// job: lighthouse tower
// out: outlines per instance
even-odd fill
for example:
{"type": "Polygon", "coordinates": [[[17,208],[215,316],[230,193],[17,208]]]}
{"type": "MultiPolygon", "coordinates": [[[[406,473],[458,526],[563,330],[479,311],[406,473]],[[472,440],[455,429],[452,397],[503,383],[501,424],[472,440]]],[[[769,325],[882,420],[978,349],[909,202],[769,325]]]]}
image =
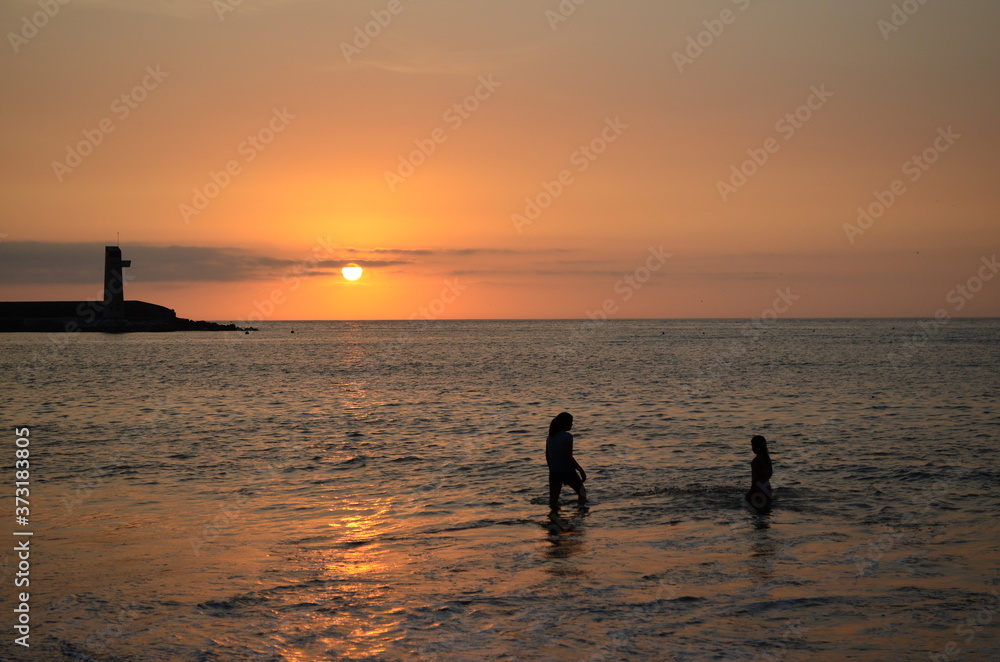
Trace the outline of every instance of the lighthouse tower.
{"type": "Polygon", "coordinates": [[[125,317],[124,296],[124,283],[122,269],[131,266],[131,260],[122,260],[122,252],[118,246],[105,246],[104,294],[104,305],[103,314],[104,318],[120,319],[125,317]]]}

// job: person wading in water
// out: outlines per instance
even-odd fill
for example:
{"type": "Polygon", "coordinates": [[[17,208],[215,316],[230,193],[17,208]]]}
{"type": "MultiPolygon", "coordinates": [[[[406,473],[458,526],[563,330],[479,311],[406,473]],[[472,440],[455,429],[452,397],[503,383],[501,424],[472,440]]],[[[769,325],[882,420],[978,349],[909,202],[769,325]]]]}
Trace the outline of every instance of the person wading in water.
{"type": "Polygon", "coordinates": [[[563,411],[551,421],[548,436],[546,440],[546,459],[549,470],[549,484],[550,490],[549,503],[551,510],[556,511],[559,506],[559,496],[563,484],[568,485],[577,492],[579,505],[586,504],[586,490],[583,484],[587,477],[586,473],[573,456],[573,437],[569,432],[573,424],[573,416],[563,411]]]}
{"type": "Polygon", "coordinates": [[[757,510],[762,510],[770,507],[772,499],[772,489],[769,481],[772,475],[772,463],[768,452],[766,438],[760,435],[756,435],[751,440],[752,449],[755,455],[751,463],[751,486],[744,498],[757,510]]]}

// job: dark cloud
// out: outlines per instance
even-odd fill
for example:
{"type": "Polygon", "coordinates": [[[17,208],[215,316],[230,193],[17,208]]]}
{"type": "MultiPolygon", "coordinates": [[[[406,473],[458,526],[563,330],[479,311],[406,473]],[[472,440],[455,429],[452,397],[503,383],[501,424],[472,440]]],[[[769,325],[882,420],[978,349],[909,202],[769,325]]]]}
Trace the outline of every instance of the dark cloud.
{"type": "Polygon", "coordinates": [[[390,254],[428,256],[468,256],[491,255],[526,255],[551,254],[571,252],[573,249],[553,248],[526,249],[492,248],[462,248],[440,249],[406,249],[384,248],[367,249],[351,248],[347,251],[358,253],[377,254],[390,254]]]}
{"type": "MultiPolygon", "coordinates": [[[[573,249],[516,249],[456,248],[447,249],[341,248],[343,256],[314,259],[307,253],[301,259],[263,255],[250,250],[228,247],[133,245],[123,248],[124,258],[133,260],[133,267],[126,273],[137,282],[230,282],[271,280],[287,275],[306,277],[336,276],[345,264],[353,262],[369,270],[419,264],[444,266],[445,275],[484,278],[562,278],[583,277],[617,279],[632,271],[640,263],[620,257],[595,259],[538,259],[543,255],[555,255],[569,252],[573,249]]],[[[0,241],[0,283],[8,285],[41,284],[100,284],[102,280],[104,244],[21,241],[0,241]]],[[[744,255],[740,256],[675,256],[665,271],[671,280],[759,280],[780,276],[782,262],[791,256],[781,255],[744,255]]]]}
{"type": "Polygon", "coordinates": [[[596,276],[620,277],[627,272],[604,269],[557,269],[535,268],[530,266],[523,268],[499,269],[458,269],[449,271],[447,275],[456,276],[493,276],[497,275],[524,276],[554,276],[563,277],[596,276]]]}
{"type": "Polygon", "coordinates": [[[103,246],[82,244],[18,241],[0,241],[0,282],[7,284],[101,283],[103,279],[103,246]]]}
{"type": "MultiPolygon", "coordinates": [[[[272,279],[287,274],[303,276],[321,276],[338,274],[341,267],[352,261],[366,268],[374,269],[411,264],[409,260],[367,259],[349,258],[320,260],[283,258],[259,255],[247,250],[222,247],[129,245],[123,249],[123,258],[134,260],[130,274],[135,280],[145,282],[227,282],[272,279]]],[[[103,278],[104,244],[19,241],[0,241],[0,284],[40,284],[101,283],[103,278]]]]}
{"type": "MultiPolygon", "coordinates": [[[[389,268],[414,264],[414,258],[511,256],[566,253],[569,249],[452,248],[448,249],[355,248],[337,249],[345,253],[343,257],[316,260],[307,255],[300,259],[262,255],[248,250],[229,247],[130,245],[123,248],[123,258],[133,260],[133,267],[127,273],[138,282],[235,282],[273,279],[288,274],[307,277],[337,275],[345,264],[353,262],[367,269],[389,268]]],[[[97,243],[71,243],[28,241],[0,241],[0,283],[7,285],[101,283],[103,276],[104,245],[97,243]]]]}

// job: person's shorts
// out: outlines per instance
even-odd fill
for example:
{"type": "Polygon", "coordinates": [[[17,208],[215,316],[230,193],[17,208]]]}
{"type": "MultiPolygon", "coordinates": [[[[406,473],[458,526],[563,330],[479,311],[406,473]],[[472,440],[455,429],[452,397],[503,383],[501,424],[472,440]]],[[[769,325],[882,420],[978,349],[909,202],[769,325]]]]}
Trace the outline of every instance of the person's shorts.
{"type": "Polygon", "coordinates": [[[549,471],[549,479],[550,485],[567,485],[575,489],[582,485],[582,482],[577,472],[573,471],[549,471]]]}

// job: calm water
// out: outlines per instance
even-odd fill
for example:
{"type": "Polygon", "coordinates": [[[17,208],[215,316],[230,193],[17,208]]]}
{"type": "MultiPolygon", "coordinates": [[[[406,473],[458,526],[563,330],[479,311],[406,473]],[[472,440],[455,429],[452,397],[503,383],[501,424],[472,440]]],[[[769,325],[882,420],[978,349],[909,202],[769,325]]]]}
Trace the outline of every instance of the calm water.
{"type": "Polygon", "coordinates": [[[8,544],[2,556],[1,658],[21,660],[641,660],[998,660],[1000,624],[1000,321],[953,321],[923,337],[916,321],[781,321],[757,333],[738,321],[492,322],[270,323],[257,334],[0,335],[7,503],[12,503],[13,425],[31,426],[31,650],[13,646],[11,588],[17,561],[8,544]],[[592,506],[581,512],[564,491],[560,522],[547,519],[544,428],[563,409],[575,414],[576,456],[588,472],[592,506]],[[767,435],[775,468],[772,513],[756,516],[740,504],[749,482],[750,436],[767,435]]]}

